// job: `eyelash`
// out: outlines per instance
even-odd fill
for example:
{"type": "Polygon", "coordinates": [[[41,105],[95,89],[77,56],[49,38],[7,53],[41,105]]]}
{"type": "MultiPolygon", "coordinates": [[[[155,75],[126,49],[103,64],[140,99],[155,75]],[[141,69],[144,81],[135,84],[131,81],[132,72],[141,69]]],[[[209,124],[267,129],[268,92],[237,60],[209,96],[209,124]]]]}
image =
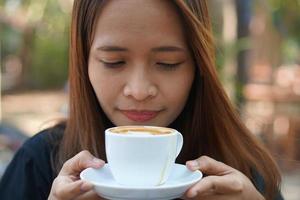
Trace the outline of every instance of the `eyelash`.
{"type": "Polygon", "coordinates": [[[111,68],[116,68],[126,63],[124,61],[112,62],[106,62],[101,60],[100,62],[106,67],[111,68]]]}
{"type": "Polygon", "coordinates": [[[175,70],[181,63],[182,65],[181,61],[180,63],[176,63],[172,64],[168,63],[156,63],[159,65],[163,67],[164,69],[169,70],[175,70]]]}
{"type": "MultiPolygon", "coordinates": [[[[163,63],[157,62],[159,63],[155,63],[157,64],[166,70],[175,70],[179,65],[183,63],[183,62],[171,64],[169,63],[163,63]]],[[[99,61],[106,67],[111,68],[115,68],[119,67],[124,64],[126,63],[124,61],[112,62],[106,62],[102,60],[99,61]]]]}

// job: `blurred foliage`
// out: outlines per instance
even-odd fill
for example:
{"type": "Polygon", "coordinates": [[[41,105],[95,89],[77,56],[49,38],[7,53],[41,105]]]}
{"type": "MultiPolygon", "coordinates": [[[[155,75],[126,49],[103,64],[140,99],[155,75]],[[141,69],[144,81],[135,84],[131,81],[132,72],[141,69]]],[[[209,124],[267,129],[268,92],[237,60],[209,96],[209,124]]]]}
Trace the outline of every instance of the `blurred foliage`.
{"type": "Polygon", "coordinates": [[[41,87],[58,87],[63,85],[67,78],[68,60],[68,45],[69,41],[68,36],[69,32],[68,19],[68,15],[60,10],[60,8],[56,1],[52,0],[53,1],[48,1],[42,21],[42,25],[38,26],[35,32],[35,38],[33,52],[31,72],[34,87],[41,87]]]}
{"type": "Polygon", "coordinates": [[[270,5],[272,9],[272,17],[273,23],[277,29],[284,39],[283,49],[284,61],[287,62],[295,62],[295,60],[299,59],[300,43],[300,0],[269,0],[270,5]]]}
{"type": "Polygon", "coordinates": [[[291,37],[296,39],[300,46],[300,1],[298,0],[269,0],[272,7],[273,17],[273,21],[275,25],[281,33],[285,36],[291,37]]]}
{"type": "Polygon", "coordinates": [[[70,13],[62,9],[61,3],[57,0],[0,0],[0,12],[5,13],[7,18],[10,18],[16,20],[18,24],[23,23],[21,27],[16,26],[12,19],[2,24],[0,20],[0,39],[2,48],[1,55],[3,61],[5,57],[11,55],[16,55],[21,58],[25,56],[26,62],[22,59],[24,74],[23,74],[26,87],[39,89],[46,88],[62,87],[67,80],[68,58],[69,28],[70,13]],[[16,12],[16,16],[13,16],[12,12],[16,12]]]}
{"type": "Polygon", "coordinates": [[[68,46],[67,42],[68,40],[64,33],[61,33],[61,35],[53,33],[48,34],[36,34],[33,51],[32,52],[32,64],[30,69],[30,73],[31,81],[29,81],[31,86],[35,88],[61,87],[65,82],[67,78],[67,72],[68,64],[67,60],[68,52],[68,46]]]}
{"type": "Polygon", "coordinates": [[[14,54],[19,47],[21,42],[21,33],[15,30],[11,27],[5,24],[3,24],[0,30],[1,36],[0,36],[2,48],[1,49],[1,57],[3,57],[3,55],[14,54]]]}

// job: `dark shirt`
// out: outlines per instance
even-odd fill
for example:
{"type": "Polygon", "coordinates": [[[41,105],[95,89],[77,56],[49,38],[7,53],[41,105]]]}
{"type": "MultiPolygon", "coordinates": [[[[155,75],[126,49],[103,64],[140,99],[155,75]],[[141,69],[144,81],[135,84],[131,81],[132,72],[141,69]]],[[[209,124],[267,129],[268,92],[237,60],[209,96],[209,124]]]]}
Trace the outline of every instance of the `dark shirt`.
{"type": "Polygon", "coordinates": [[[48,141],[49,135],[49,131],[43,131],[26,141],[20,149],[16,153],[13,159],[8,166],[5,173],[1,179],[0,186],[0,200],[43,200],[47,199],[50,192],[51,186],[54,179],[50,161],[50,157],[52,148],[48,141]]]}
{"type": "MultiPolygon", "coordinates": [[[[44,200],[48,198],[53,180],[55,179],[55,176],[51,166],[51,155],[56,146],[52,142],[48,142],[53,139],[53,135],[58,133],[48,131],[50,130],[45,130],[26,141],[22,147],[18,150],[13,159],[7,168],[5,173],[2,178],[0,182],[0,200],[44,200]]],[[[264,182],[261,176],[256,176],[255,183],[256,188],[261,192],[263,192],[264,182]]],[[[279,191],[278,196],[273,200],[281,200],[283,199],[279,191]]]]}

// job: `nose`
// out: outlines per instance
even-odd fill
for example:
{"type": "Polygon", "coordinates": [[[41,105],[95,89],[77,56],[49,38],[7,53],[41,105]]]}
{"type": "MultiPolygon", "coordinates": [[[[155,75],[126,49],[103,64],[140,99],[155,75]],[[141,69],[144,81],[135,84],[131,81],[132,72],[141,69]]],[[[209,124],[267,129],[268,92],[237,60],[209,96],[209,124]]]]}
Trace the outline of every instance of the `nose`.
{"type": "Polygon", "coordinates": [[[158,92],[158,89],[151,79],[151,75],[146,71],[143,69],[133,71],[127,80],[127,81],[124,87],[123,92],[125,96],[134,98],[134,99],[138,101],[142,101],[156,96],[158,92]]]}

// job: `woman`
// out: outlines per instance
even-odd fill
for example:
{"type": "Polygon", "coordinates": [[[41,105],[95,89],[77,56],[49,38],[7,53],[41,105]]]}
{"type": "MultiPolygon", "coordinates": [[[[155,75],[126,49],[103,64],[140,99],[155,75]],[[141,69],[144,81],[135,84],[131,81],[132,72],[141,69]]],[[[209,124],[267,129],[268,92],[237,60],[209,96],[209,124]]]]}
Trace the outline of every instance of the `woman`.
{"type": "Polygon", "coordinates": [[[168,1],[155,0],[149,1],[132,0],[126,1],[74,0],[71,34],[70,59],[70,111],[68,119],[55,127],[44,131],[27,142],[16,155],[3,178],[0,189],[6,199],[10,194],[17,199],[96,199],[100,198],[94,193],[90,184],[78,179],[79,172],[88,167],[101,168],[105,160],[104,130],[110,126],[130,125],[146,125],[167,126],[177,129],[183,134],[185,142],[181,153],[177,159],[178,163],[186,164],[189,169],[202,171],[206,176],[186,192],[184,199],[282,199],[279,190],[280,177],[277,167],[269,154],[244,126],[228,99],[217,76],[215,66],[214,47],[206,0],[168,1]],[[21,188],[17,192],[13,191],[18,184],[21,188]]]}

